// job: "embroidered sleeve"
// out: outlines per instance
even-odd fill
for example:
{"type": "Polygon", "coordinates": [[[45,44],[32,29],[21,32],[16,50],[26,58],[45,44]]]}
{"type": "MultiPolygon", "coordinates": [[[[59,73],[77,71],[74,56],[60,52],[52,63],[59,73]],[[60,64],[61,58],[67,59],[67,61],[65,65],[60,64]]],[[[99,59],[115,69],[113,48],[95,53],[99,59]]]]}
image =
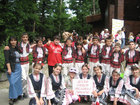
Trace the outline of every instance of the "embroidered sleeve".
{"type": "Polygon", "coordinates": [[[130,84],[130,78],[128,77],[125,83],[125,88],[129,90],[136,88],[132,86],[130,84]]]}
{"type": "Polygon", "coordinates": [[[63,76],[62,79],[62,80],[61,83],[62,81],[60,88],[61,86],[61,90],[62,89],[66,88],[63,76]]]}
{"type": "Polygon", "coordinates": [[[115,93],[115,97],[119,98],[118,97],[120,96],[124,83],[123,79],[122,81],[121,79],[116,89],[115,93]]]}
{"type": "Polygon", "coordinates": [[[32,83],[30,78],[28,76],[27,83],[27,91],[30,98],[32,98],[36,96],[36,94],[33,87],[32,83]]]}
{"type": "Polygon", "coordinates": [[[55,95],[52,89],[52,85],[51,80],[50,78],[47,78],[45,83],[46,87],[46,92],[45,90],[47,97],[47,99],[51,99],[55,97],[55,95]]]}
{"type": "Polygon", "coordinates": [[[109,90],[109,79],[106,75],[105,81],[104,88],[105,93],[108,94],[109,90]]]}

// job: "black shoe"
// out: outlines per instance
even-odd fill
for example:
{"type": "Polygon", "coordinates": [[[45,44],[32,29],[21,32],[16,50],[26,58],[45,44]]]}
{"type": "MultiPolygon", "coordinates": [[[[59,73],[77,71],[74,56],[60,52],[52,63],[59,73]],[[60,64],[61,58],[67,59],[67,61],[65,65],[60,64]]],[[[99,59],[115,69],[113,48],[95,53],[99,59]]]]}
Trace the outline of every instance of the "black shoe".
{"type": "Polygon", "coordinates": [[[28,97],[24,92],[23,94],[23,98],[28,98],[28,97]]]}
{"type": "Polygon", "coordinates": [[[21,94],[19,97],[18,95],[18,100],[23,100],[24,98],[21,94]]]}
{"type": "Polygon", "coordinates": [[[14,102],[11,98],[9,101],[9,105],[14,105],[14,102]]]}

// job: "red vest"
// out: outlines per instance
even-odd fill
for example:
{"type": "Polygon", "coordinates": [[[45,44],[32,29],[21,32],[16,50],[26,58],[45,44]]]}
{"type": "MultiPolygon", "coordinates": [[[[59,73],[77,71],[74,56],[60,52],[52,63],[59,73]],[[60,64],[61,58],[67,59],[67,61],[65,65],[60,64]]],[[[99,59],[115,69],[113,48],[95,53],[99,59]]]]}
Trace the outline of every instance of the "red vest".
{"type": "Polygon", "coordinates": [[[33,62],[37,62],[42,61],[43,62],[44,61],[46,49],[43,47],[41,47],[43,51],[43,57],[41,58],[37,58],[38,54],[37,49],[37,45],[33,47],[33,52],[32,50],[33,56],[33,62]]]}
{"type": "Polygon", "coordinates": [[[130,60],[129,55],[130,50],[126,51],[125,58],[126,56],[126,63],[130,65],[134,65],[132,64],[137,63],[137,65],[140,58],[139,55],[139,52],[135,50],[135,56],[134,54],[133,58],[131,58],[130,60]]]}

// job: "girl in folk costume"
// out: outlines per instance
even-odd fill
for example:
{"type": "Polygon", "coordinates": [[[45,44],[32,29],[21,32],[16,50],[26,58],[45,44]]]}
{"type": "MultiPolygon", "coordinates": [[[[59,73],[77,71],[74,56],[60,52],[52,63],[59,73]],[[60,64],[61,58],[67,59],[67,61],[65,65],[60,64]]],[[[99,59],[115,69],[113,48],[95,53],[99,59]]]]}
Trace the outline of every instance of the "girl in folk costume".
{"type": "Polygon", "coordinates": [[[92,99],[93,103],[92,102],[93,105],[96,104],[98,98],[100,105],[104,104],[102,105],[107,105],[106,101],[105,103],[108,93],[107,92],[109,88],[109,79],[106,75],[102,73],[102,68],[99,64],[97,67],[96,65],[93,69],[95,73],[94,77],[93,75],[94,82],[95,80],[97,90],[94,92],[93,91],[93,95],[94,97],[92,98],[93,100],[92,99]]]}
{"type": "Polygon", "coordinates": [[[63,70],[62,74],[65,76],[67,76],[68,72],[69,69],[74,66],[74,62],[73,64],[75,56],[75,49],[73,45],[72,47],[72,40],[68,38],[69,39],[67,39],[62,52],[63,62],[63,70]]]}
{"type": "Polygon", "coordinates": [[[127,65],[124,73],[124,77],[125,81],[126,79],[130,74],[131,76],[131,66],[134,64],[138,64],[139,60],[140,60],[140,56],[138,51],[135,50],[135,44],[132,40],[132,42],[129,42],[129,50],[128,50],[125,52],[126,64],[127,65]]]}
{"type": "Polygon", "coordinates": [[[74,95],[74,92],[72,88],[73,86],[72,87],[73,83],[73,79],[77,79],[76,73],[77,74],[76,68],[73,68],[73,67],[69,69],[69,73],[67,77],[65,78],[66,92],[66,102],[67,104],[65,105],[70,105],[68,104],[75,103],[79,98],[79,96],[78,95],[74,95]]]}
{"type": "Polygon", "coordinates": [[[127,94],[125,98],[127,101],[126,100],[127,105],[140,105],[140,69],[138,65],[136,64],[137,65],[133,65],[131,68],[132,72],[132,76],[131,74],[127,79],[125,83],[126,93],[127,94]]]}
{"type": "Polygon", "coordinates": [[[111,103],[113,101],[114,101],[113,104],[114,105],[118,105],[120,102],[121,104],[122,105],[122,103],[125,103],[124,97],[125,93],[124,82],[122,78],[120,76],[120,72],[118,70],[114,69],[112,73],[112,75],[109,80],[109,94],[111,103]]]}
{"type": "Polygon", "coordinates": [[[101,54],[102,58],[101,59],[102,69],[104,73],[108,76],[112,75],[109,73],[111,73],[110,66],[110,58],[112,51],[113,53],[112,40],[110,38],[106,38],[105,40],[105,44],[102,49],[101,54]]]}
{"type": "Polygon", "coordinates": [[[124,56],[122,52],[121,51],[121,44],[120,43],[116,43],[114,49],[114,50],[111,55],[110,60],[111,69],[111,73],[112,75],[112,71],[116,68],[118,70],[120,70],[121,66],[121,64],[124,60],[124,56]]]}
{"type": "Polygon", "coordinates": [[[75,59],[75,67],[77,71],[78,75],[79,74],[81,73],[80,69],[81,71],[82,66],[84,63],[84,57],[86,56],[86,52],[84,48],[83,47],[83,43],[78,41],[76,44],[76,48],[75,59]]]}
{"type": "Polygon", "coordinates": [[[32,74],[30,74],[27,81],[28,86],[27,90],[28,88],[28,93],[30,98],[31,98],[29,102],[29,105],[47,105],[46,98],[48,99],[48,104],[51,105],[51,103],[50,99],[51,99],[55,96],[52,90],[52,88],[51,83],[47,79],[44,74],[40,73],[41,68],[42,70],[42,65],[38,63],[36,63],[33,65],[33,69],[34,69],[32,74]]]}
{"type": "Polygon", "coordinates": [[[115,36],[115,43],[120,43],[121,45],[121,30],[118,30],[116,35],[115,36]]]}
{"type": "Polygon", "coordinates": [[[99,54],[100,50],[99,39],[98,37],[93,37],[93,44],[89,43],[88,48],[89,64],[90,68],[90,75],[94,76],[92,75],[94,74],[93,71],[93,67],[98,65],[99,63],[99,54]]]}
{"type": "Polygon", "coordinates": [[[10,86],[9,87],[9,105],[14,105],[14,101],[18,99],[18,97],[22,95],[22,90],[21,75],[21,71],[20,58],[19,60],[20,56],[20,55],[18,51],[17,45],[17,41],[16,37],[10,37],[9,42],[9,46],[7,46],[8,50],[5,48],[4,50],[5,62],[5,66],[7,70],[7,75],[9,82],[10,86]]]}
{"type": "Polygon", "coordinates": [[[42,46],[42,39],[40,38],[38,38],[36,42],[37,43],[33,48],[32,55],[33,53],[33,64],[36,63],[42,63],[40,64],[45,65],[43,64],[44,60],[46,51],[45,47],[42,46]]]}
{"type": "Polygon", "coordinates": [[[66,89],[64,79],[62,75],[61,74],[62,66],[60,64],[56,64],[53,68],[53,72],[50,76],[49,79],[51,82],[52,86],[52,90],[54,91],[55,96],[56,97],[51,100],[52,104],[58,104],[58,103],[62,105],[66,105],[66,100],[65,91],[65,87],[66,89]]]}
{"type": "Polygon", "coordinates": [[[27,97],[27,79],[29,71],[29,57],[28,57],[30,52],[32,51],[30,47],[30,45],[28,39],[28,34],[27,33],[23,33],[21,39],[22,41],[19,43],[18,44],[19,51],[21,58],[20,56],[20,60],[22,71],[22,83],[23,93],[23,97],[27,97]]]}
{"type": "MultiPolygon", "coordinates": [[[[87,73],[89,72],[89,68],[87,64],[85,64],[82,66],[82,73],[79,74],[79,77],[80,79],[93,79],[91,75],[87,73]]],[[[89,101],[89,96],[80,96],[81,97],[81,101],[86,102],[89,101]]],[[[95,83],[94,83],[95,84],[95,83]]],[[[94,86],[95,86],[95,85],[94,86]]]]}
{"type": "Polygon", "coordinates": [[[49,41],[47,41],[49,42],[45,44],[44,47],[48,49],[48,63],[49,75],[51,75],[53,71],[53,67],[54,67],[56,63],[61,63],[62,65],[62,54],[61,56],[62,51],[62,47],[59,45],[60,41],[60,37],[58,36],[54,36],[54,41],[53,42],[49,41]]]}

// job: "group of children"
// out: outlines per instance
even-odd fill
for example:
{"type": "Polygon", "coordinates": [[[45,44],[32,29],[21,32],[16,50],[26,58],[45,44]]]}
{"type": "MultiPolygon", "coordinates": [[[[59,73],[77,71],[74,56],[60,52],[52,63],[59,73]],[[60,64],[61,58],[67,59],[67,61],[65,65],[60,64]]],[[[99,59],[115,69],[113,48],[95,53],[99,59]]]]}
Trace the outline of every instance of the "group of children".
{"type": "MultiPolygon", "coordinates": [[[[38,38],[35,45],[30,45],[28,39],[28,34],[24,33],[22,36],[22,41],[18,45],[20,55],[20,59],[22,71],[22,79],[23,95],[26,96],[28,89],[28,94],[31,99],[29,105],[45,105],[48,103],[49,105],[54,104],[67,105],[76,102],[78,99],[83,101],[87,101],[92,100],[92,104],[95,105],[98,103],[106,105],[106,100],[109,95],[110,101],[114,101],[113,104],[115,105],[119,102],[129,105],[140,105],[139,97],[140,99],[140,81],[139,68],[138,64],[140,59],[139,55],[139,51],[135,49],[135,43],[132,41],[129,42],[129,48],[121,50],[121,45],[118,43],[113,44],[110,37],[105,38],[105,43],[100,43],[99,37],[95,36],[90,39],[87,44],[83,44],[83,40],[72,40],[72,38],[67,38],[64,44],[60,43],[60,38],[56,35],[53,42],[49,41],[43,45],[42,39],[38,38]],[[79,96],[75,94],[72,88],[72,83],[73,79],[93,79],[93,89],[92,96],[79,96]],[[45,56],[48,52],[48,64],[49,76],[48,78],[40,71],[44,64],[45,56]],[[124,74],[124,80],[120,77],[122,64],[125,59],[127,65],[124,74]],[[32,68],[32,72],[29,76],[29,53],[32,53],[33,57],[32,68]],[[128,94],[132,92],[136,93],[136,98],[133,93],[128,94]],[[85,64],[86,61],[89,64],[85,64]],[[88,56],[88,62],[87,58],[88,56]]],[[[74,38],[79,36],[75,36],[74,38]]],[[[4,48],[7,49],[9,48],[4,48]]]]}

